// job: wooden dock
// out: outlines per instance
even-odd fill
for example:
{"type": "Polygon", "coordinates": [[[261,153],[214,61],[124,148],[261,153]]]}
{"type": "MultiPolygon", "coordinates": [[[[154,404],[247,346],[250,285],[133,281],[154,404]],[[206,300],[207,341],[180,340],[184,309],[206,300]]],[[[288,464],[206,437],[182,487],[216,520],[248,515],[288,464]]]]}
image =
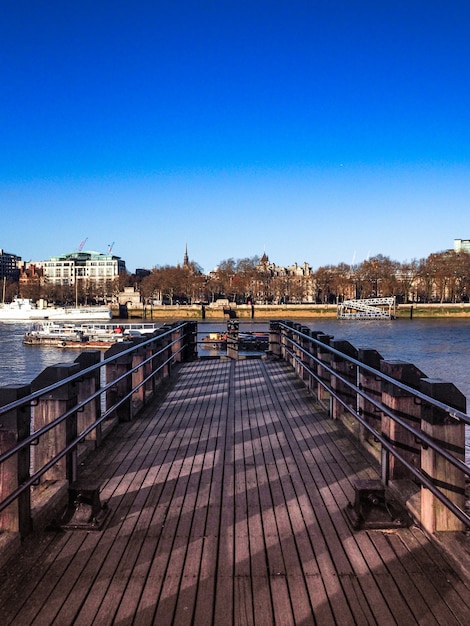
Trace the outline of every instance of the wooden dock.
{"type": "Polygon", "coordinates": [[[20,556],[0,574],[0,612],[2,625],[171,625],[309,625],[470,624],[470,579],[417,528],[351,531],[343,509],[354,499],[354,480],[377,477],[369,459],[348,437],[338,422],[325,416],[284,361],[253,359],[234,362],[226,360],[196,361],[182,365],[172,387],[159,404],[132,422],[120,424],[96,453],[84,474],[103,483],[101,498],[112,510],[103,530],[48,532],[26,539],[20,556]]]}

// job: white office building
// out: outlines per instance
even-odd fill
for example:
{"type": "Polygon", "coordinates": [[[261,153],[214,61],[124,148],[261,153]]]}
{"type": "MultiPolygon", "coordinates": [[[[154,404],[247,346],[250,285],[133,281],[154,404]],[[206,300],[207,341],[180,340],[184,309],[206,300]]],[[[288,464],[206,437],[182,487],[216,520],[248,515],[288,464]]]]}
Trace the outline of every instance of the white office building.
{"type": "Polygon", "coordinates": [[[115,280],[121,273],[126,271],[125,263],[120,257],[110,254],[102,254],[97,252],[87,251],[77,251],[70,253],[52,257],[48,260],[35,262],[35,266],[43,268],[44,277],[48,283],[58,286],[71,286],[75,285],[77,281],[82,281],[92,284],[104,283],[115,280]]]}

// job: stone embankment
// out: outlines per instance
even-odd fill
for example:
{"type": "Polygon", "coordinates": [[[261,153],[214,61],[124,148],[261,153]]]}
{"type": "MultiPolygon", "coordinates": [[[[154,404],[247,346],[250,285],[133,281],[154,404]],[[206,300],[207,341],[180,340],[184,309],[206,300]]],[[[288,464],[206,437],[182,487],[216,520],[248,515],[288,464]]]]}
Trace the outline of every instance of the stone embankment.
{"type": "MultiPolygon", "coordinates": [[[[232,303],[228,306],[194,305],[168,305],[141,307],[134,306],[127,309],[128,318],[155,320],[188,319],[203,320],[216,320],[225,319],[231,316],[241,319],[278,319],[337,318],[337,308],[335,304],[270,305],[236,305],[232,303]]],[[[398,319],[423,318],[470,318],[470,303],[447,304],[435,303],[428,304],[405,304],[397,306],[396,315],[398,319]]],[[[117,306],[113,310],[113,317],[119,318],[119,310],[117,306]]]]}

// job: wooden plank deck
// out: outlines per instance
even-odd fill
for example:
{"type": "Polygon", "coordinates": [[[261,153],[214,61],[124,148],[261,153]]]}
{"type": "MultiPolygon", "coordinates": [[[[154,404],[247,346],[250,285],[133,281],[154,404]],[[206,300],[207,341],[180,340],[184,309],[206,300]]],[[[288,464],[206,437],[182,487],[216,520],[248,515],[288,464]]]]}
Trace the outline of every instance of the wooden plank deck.
{"type": "Polygon", "coordinates": [[[294,625],[433,624],[470,624],[470,581],[415,527],[390,531],[350,531],[343,509],[354,497],[352,483],[358,478],[377,478],[369,462],[338,425],[321,412],[288,367],[282,362],[256,359],[233,362],[222,360],[199,361],[183,365],[173,386],[160,405],[132,423],[119,425],[86,469],[86,474],[103,481],[102,498],[113,510],[103,531],[48,532],[26,541],[20,557],[0,575],[0,612],[2,625],[168,625],[294,625]]]}

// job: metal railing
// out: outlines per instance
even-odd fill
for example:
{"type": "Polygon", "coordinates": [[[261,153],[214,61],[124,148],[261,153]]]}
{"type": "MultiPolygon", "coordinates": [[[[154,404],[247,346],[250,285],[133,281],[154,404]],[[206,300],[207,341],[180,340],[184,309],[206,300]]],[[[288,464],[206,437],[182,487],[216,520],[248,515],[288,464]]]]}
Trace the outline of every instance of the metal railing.
{"type": "Polygon", "coordinates": [[[465,461],[465,426],[470,425],[470,417],[466,412],[466,401],[463,395],[453,384],[437,379],[430,379],[411,364],[400,361],[387,361],[374,351],[358,350],[347,341],[333,341],[333,337],[293,322],[282,321],[270,323],[270,350],[289,363],[333,418],[352,418],[359,426],[360,439],[370,447],[370,441],[379,446],[383,484],[402,479],[410,479],[421,487],[421,523],[432,532],[439,530],[462,530],[470,525],[470,517],[465,508],[465,486],[470,474],[470,467],[465,461]],[[372,365],[367,363],[370,352],[375,352],[372,365]],[[442,512],[442,507],[451,512],[451,517],[442,512]]]}
{"type": "Polygon", "coordinates": [[[0,389],[0,530],[15,531],[25,536],[32,528],[31,513],[35,487],[40,487],[49,482],[73,483],[79,479],[79,445],[87,441],[93,448],[100,444],[104,427],[118,421],[131,421],[153,397],[163,379],[169,376],[174,364],[197,357],[196,338],[197,326],[195,322],[179,322],[159,328],[150,335],[114,344],[107,350],[102,361],[100,351],[83,352],[74,362],[48,367],[29,385],[8,385],[0,389]]]}

